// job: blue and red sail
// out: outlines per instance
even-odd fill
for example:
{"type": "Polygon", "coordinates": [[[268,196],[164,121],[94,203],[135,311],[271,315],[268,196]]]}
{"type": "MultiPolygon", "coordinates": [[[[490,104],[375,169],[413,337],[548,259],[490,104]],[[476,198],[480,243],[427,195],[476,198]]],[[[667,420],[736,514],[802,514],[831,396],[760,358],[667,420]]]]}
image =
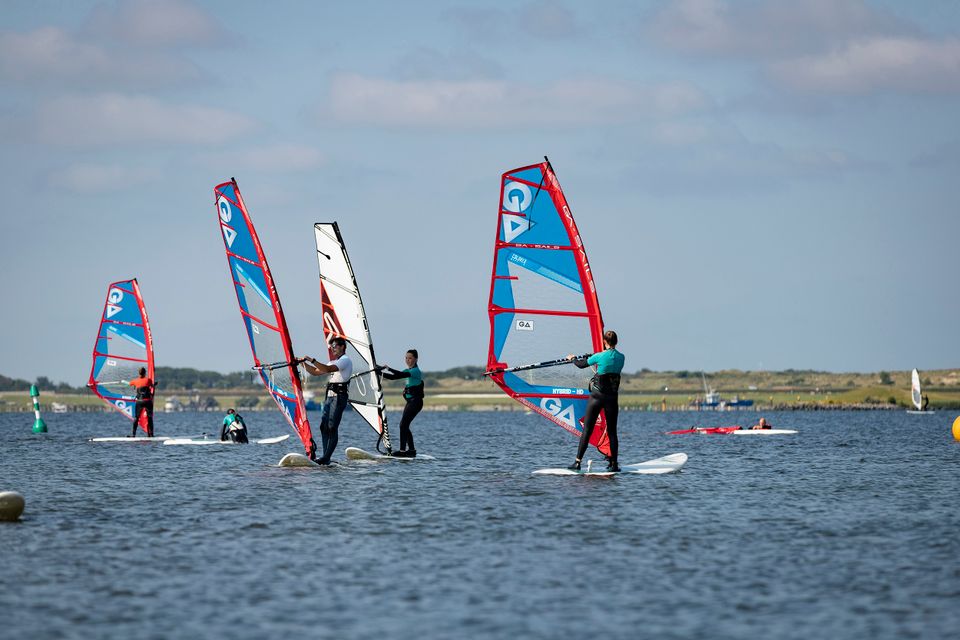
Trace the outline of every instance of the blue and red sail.
{"type": "MultiPolygon", "coordinates": [[[[93,362],[87,386],[109,406],[133,421],[136,398],[130,381],[138,377],[140,368],[146,368],[148,378],[155,381],[153,341],[146,311],[136,278],[109,284],[93,353],[93,362]]],[[[137,417],[139,426],[146,432],[146,413],[137,417]]]]}
{"type": "Polygon", "coordinates": [[[300,378],[290,336],[272,275],[260,242],[243,200],[236,182],[232,180],[215,187],[216,206],[227,259],[240,310],[253,355],[254,365],[265,387],[300,438],[308,454],[312,455],[313,439],[307,416],[300,378]]]}
{"type": "MultiPolygon", "coordinates": [[[[579,354],[601,351],[603,324],[592,274],[581,238],[568,204],[550,164],[546,161],[506,172],[502,175],[496,240],[488,308],[490,333],[487,367],[492,379],[512,398],[573,434],[579,436],[589,394],[587,390],[592,369],[579,369],[572,365],[533,368],[515,372],[501,372],[502,369],[555,359],[569,353],[579,354]]],[[[602,413],[590,441],[604,455],[610,454],[605,418],[602,413]]]]}

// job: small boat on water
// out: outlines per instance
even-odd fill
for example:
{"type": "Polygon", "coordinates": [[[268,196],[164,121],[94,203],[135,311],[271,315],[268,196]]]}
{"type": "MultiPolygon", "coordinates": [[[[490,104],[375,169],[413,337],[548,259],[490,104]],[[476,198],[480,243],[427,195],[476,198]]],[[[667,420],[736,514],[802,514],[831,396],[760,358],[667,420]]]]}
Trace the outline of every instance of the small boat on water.
{"type": "Polygon", "coordinates": [[[705,374],[701,372],[704,389],[704,396],[703,400],[698,399],[693,403],[700,408],[719,409],[749,407],[753,406],[754,401],[749,399],[741,399],[735,394],[731,400],[723,400],[719,392],[708,386],[705,379],[705,374]]]}

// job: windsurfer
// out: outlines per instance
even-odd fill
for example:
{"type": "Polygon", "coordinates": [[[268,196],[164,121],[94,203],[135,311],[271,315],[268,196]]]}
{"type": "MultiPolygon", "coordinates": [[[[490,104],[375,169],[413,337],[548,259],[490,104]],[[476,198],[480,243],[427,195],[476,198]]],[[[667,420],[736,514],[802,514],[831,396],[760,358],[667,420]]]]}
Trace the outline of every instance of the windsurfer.
{"type": "Polygon", "coordinates": [[[405,355],[406,369],[399,371],[387,366],[383,366],[382,371],[383,377],[389,380],[406,379],[407,383],[402,392],[406,402],[399,426],[400,436],[400,449],[392,453],[394,457],[416,457],[416,451],[410,426],[413,420],[423,408],[424,390],[424,385],[421,372],[418,366],[418,353],[416,349],[409,349],[405,355]]]}
{"type": "Polygon", "coordinates": [[[761,417],[756,425],[752,426],[750,430],[755,430],[772,429],[772,425],[765,420],[765,418],[761,417]]]}
{"type": "Polygon", "coordinates": [[[583,420],[583,428],[575,461],[569,468],[575,471],[579,469],[601,410],[605,412],[610,449],[607,471],[619,471],[617,423],[618,415],[618,393],[620,382],[620,377],[625,361],[624,355],[615,349],[619,338],[614,331],[606,331],[603,335],[605,350],[585,358],[578,358],[571,354],[567,358],[580,368],[585,368],[589,366],[596,366],[596,373],[590,381],[590,398],[587,404],[583,420]]]}
{"type": "Polygon", "coordinates": [[[248,443],[248,433],[246,425],[241,415],[232,408],[230,408],[223,420],[220,437],[220,441],[225,441],[228,439],[236,443],[248,443]]]}
{"type": "Polygon", "coordinates": [[[929,403],[929,399],[927,395],[922,396],[923,400],[921,410],[922,411],[927,411],[928,409],[929,403]]]}
{"type": "MultiPolygon", "coordinates": [[[[342,414],[348,402],[348,388],[353,368],[352,362],[346,354],[346,340],[341,337],[333,337],[328,344],[332,358],[326,365],[313,358],[304,358],[303,362],[307,372],[315,376],[332,374],[328,381],[320,426],[323,451],[321,458],[315,461],[322,465],[330,464],[331,457],[338,443],[338,429],[342,414]]],[[[316,454],[311,450],[311,458],[316,454]]]]}
{"type": "Polygon", "coordinates": [[[146,431],[148,437],[154,437],[153,410],[153,398],[155,383],[147,375],[146,368],[142,367],[139,370],[139,377],[132,380],[128,383],[136,389],[136,399],[134,411],[134,419],[131,437],[136,436],[141,414],[146,412],[146,431]]]}

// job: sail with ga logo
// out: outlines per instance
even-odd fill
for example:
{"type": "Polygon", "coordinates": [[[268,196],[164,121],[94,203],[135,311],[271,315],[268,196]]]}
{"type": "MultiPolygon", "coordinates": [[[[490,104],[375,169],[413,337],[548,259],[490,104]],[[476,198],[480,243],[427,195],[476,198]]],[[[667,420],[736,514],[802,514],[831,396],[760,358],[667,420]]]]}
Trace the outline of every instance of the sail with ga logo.
{"type": "MultiPolygon", "coordinates": [[[[92,356],[92,368],[87,386],[110,407],[133,421],[136,396],[130,381],[138,377],[140,368],[146,368],[148,378],[155,381],[153,341],[146,310],[136,278],[111,283],[108,288],[92,356]]],[[[146,432],[148,427],[145,411],[138,418],[138,425],[146,432]]]]}
{"type": "Polygon", "coordinates": [[[329,347],[330,341],[337,336],[347,341],[346,353],[353,365],[353,374],[350,379],[348,397],[351,406],[378,435],[377,449],[381,451],[381,444],[388,454],[392,451],[380,374],[377,370],[371,335],[355,276],[338,224],[334,223],[315,223],[315,233],[320,282],[320,291],[324,337],[329,347]]]}
{"type": "MultiPolygon", "coordinates": [[[[593,372],[592,368],[580,369],[572,365],[528,368],[520,371],[502,370],[574,354],[602,351],[602,319],[591,270],[577,226],[549,160],[544,162],[511,170],[502,175],[496,237],[488,307],[490,330],[487,368],[496,384],[515,400],[573,434],[579,436],[588,398],[587,388],[593,372]]],[[[590,442],[603,454],[609,454],[605,417],[601,414],[590,442]]]]}
{"type": "Polygon", "coordinates": [[[216,208],[230,272],[253,357],[255,370],[278,407],[300,438],[309,456],[312,445],[312,432],[308,421],[301,380],[288,329],[274,281],[261,244],[235,180],[215,186],[216,208]]]}

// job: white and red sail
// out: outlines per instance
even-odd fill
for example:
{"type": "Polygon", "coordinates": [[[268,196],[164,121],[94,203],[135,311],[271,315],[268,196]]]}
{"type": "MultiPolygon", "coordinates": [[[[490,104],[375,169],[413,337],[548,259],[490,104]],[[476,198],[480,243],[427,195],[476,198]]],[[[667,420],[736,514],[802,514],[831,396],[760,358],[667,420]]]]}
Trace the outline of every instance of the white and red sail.
{"type": "Polygon", "coordinates": [[[320,281],[320,291],[324,336],[329,348],[330,340],[337,336],[347,341],[346,355],[351,359],[354,372],[349,383],[349,403],[358,414],[378,435],[378,448],[383,444],[387,452],[391,452],[391,446],[380,373],[375,370],[376,363],[370,331],[353,269],[337,223],[315,223],[315,232],[320,281]]]}

